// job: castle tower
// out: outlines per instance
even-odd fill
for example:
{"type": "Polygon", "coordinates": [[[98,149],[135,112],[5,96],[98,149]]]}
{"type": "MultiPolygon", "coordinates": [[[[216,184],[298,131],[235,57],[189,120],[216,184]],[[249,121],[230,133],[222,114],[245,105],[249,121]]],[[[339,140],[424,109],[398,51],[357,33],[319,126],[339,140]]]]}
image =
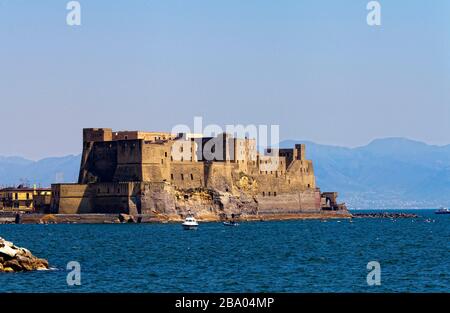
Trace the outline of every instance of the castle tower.
{"type": "Polygon", "coordinates": [[[84,143],[89,142],[95,142],[112,141],[112,129],[108,128],[86,128],[84,129],[83,130],[83,141],[84,143]]]}
{"type": "Polygon", "coordinates": [[[305,144],[295,144],[294,155],[294,160],[306,160],[305,151],[306,149],[305,144]]]}

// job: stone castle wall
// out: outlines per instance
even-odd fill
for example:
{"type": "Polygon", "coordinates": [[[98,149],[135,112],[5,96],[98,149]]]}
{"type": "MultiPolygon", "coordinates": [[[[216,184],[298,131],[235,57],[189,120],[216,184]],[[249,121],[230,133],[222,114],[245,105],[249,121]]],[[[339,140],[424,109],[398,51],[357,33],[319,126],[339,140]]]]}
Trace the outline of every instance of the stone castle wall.
{"type": "Polygon", "coordinates": [[[319,212],[324,203],[320,191],[316,186],[312,161],[305,159],[305,145],[297,145],[292,149],[268,150],[266,155],[256,153],[256,141],[247,139],[238,139],[227,136],[213,138],[187,139],[179,135],[159,132],[148,133],[142,132],[113,132],[109,129],[84,129],[83,134],[83,151],[78,184],[57,184],[52,186],[55,195],[51,205],[53,212],[66,213],[117,213],[140,214],[180,214],[191,207],[205,214],[211,214],[252,212],[262,214],[313,212],[319,212]],[[199,146],[204,146],[216,142],[225,145],[215,161],[207,161],[199,146]]]}

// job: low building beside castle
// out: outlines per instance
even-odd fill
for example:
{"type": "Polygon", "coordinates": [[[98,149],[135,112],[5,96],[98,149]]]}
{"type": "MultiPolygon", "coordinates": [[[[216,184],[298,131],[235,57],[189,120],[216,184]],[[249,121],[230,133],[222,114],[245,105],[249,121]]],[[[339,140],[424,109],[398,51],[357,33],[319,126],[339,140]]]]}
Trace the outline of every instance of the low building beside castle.
{"type": "Polygon", "coordinates": [[[108,128],[83,129],[83,151],[78,184],[52,184],[52,195],[51,212],[73,214],[80,213],[122,213],[140,216],[151,216],[162,219],[174,219],[185,215],[189,210],[200,218],[213,220],[234,214],[251,217],[295,216],[305,214],[321,214],[326,211],[338,213],[346,213],[345,205],[339,205],[336,201],[337,193],[322,193],[316,185],[312,161],[306,159],[305,144],[299,144],[291,149],[269,149],[263,154],[258,152],[255,139],[235,138],[227,134],[223,134],[216,137],[206,137],[190,134],[175,134],[160,132],[148,132],[132,131],[114,132],[108,128]]]}
{"type": "Polygon", "coordinates": [[[51,200],[51,188],[45,188],[29,187],[22,185],[16,187],[12,187],[4,188],[0,190],[0,210],[4,211],[25,212],[35,212],[36,210],[40,210],[44,211],[49,209],[51,200]]]}

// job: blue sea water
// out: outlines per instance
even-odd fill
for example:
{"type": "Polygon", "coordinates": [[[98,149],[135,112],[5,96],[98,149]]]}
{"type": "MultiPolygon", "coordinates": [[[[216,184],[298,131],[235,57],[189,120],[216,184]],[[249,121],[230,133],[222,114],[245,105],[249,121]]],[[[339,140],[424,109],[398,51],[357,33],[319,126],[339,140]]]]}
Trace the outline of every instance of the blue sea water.
{"type": "Polygon", "coordinates": [[[0,225],[0,236],[32,251],[35,255],[48,259],[54,270],[22,273],[0,273],[0,292],[450,292],[450,215],[436,215],[431,211],[414,211],[420,215],[420,219],[365,219],[320,221],[316,220],[260,222],[241,223],[240,227],[225,227],[219,223],[202,223],[197,231],[185,231],[177,224],[71,225],[0,225]],[[68,286],[66,280],[68,273],[66,266],[69,261],[78,261],[81,266],[81,286],[68,286]],[[381,286],[368,286],[366,278],[369,271],[366,267],[369,261],[378,261],[381,266],[381,286]],[[435,221],[426,223],[427,217],[435,221]]]}

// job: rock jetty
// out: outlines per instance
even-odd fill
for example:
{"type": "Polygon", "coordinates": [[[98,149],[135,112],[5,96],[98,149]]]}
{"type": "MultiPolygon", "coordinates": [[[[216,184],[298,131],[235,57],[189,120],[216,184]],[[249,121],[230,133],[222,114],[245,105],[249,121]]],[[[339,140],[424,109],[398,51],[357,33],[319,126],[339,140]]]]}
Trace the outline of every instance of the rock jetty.
{"type": "Polygon", "coordinates": [[[396,213],[380,212],[378,213],[354,213],[352,214],[354,218],[388,218],[392,219],[409,218],[418,218],[418,214],[404,213],[396,213]]]}
{"type": "Polygon", "coordinates": [[[12,242],[7,241],[0,237],[0,272],[18,272],[25,271],[42,270],[46,270],[50,267],[47,260],[38,258],[31,253],[28,249],[15,246],[12,242]]]}

